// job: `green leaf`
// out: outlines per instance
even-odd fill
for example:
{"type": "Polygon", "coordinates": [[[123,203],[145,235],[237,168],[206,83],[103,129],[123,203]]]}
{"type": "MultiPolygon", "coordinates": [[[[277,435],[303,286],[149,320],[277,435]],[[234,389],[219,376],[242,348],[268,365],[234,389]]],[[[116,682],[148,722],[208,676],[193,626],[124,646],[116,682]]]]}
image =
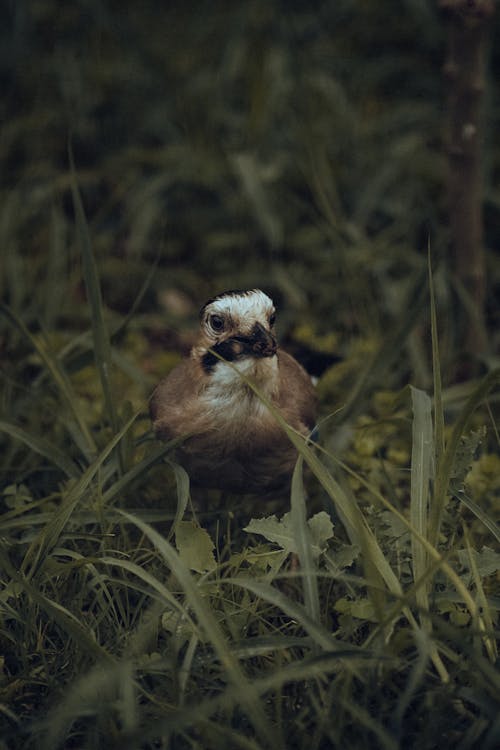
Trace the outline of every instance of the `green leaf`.
{"type": "Polygon", "coordinates": [[[467,581],[469,582],[472,576],[470,557],[472,555],[480,578],[484,578],[500,571],[500,553],[484,545],[480,552],[464,549],[457,552],[458,558],[462,567],[468,571],[467,581]]]}
{"type": "Polygon", "coordinates": [[[248,533],[254,533],[263,536],[268,540],[278,545],[287,552],[296,552],[296,545],[291,526],[290,513],[286,513],[281,520],[275,514],[261,519],[252,519],[249,523],[243,530],[248,533]]]}
{"type": "Polygon", "coordinates": [[[402,543],[410,539],[410,533],[407,524],[403,522],[400,518],[393,513],[385,510],[380,512],[379,516],[383,526],[380,533],[384,536],[388,537],[389,539],[396,540],[402,543]]]}
{"type": "Polygon", "coordinates": [[[448,599],[437,599],[435,602],[435,606],[439,614],[448,616],[451,623],[459,627],[463,627],[470,623],[471,617],[470,613],[461,602],[457,603],[448,599]]]}
{"type": "Polygon", "coordinates": [[[352,565],[355,560],[360,556],[360,548],[356,545],[346,545],[344,544],[334,551],[327,552],[325,558],[328,569],[333,575],[337,575],[352,565]]]}
{"type": "Polygon", "coordinates": [[[459,485],[463,486],[465,479],[472,465],[479,446],[486,436],[486,426],[483,426],[476,431],[471,431],[468,436],[463,435],[457,447],[452,466],[450,476],[455,486],[459,485]]]}
{"type": "Polygon", "coordinates": [[[175,540],[177,549],[181,560],[189,569],[200,573],[204,573],[215,569],[217,564],[214,555],[214,545],[208,533],[193,521],[179,521],[176,526],[175,533],[175,540]]]}
{"type": "Polygon", "coordinates": [[[328,540],[330,540],[334,535],[334,527],[330,517],[325,511],[322,511],[317,513],[308,520],[308,525],[310,530],[313,547],[313,551],[316,548],[322,551],[326,549],[328,540]]]}
{"type": "MultiPolygon", "coordinates": [[[[293,531],[291,515],[289,511],[280,519],[275,515],[260,519],[252,519],[244,529],[248,533],[255,533],[265,537],[269,541],[273,542],[289,553],[297,553],[298,549],[293,531]]],[[[333,526],[327,512],[322,511],[309,519],[307,523],[311,536],[311,550],[315,560],[326,550],[326,543],[333,535],[333,526]]]]}
{"type": "Polygon", "coordinates": [[[287,553],[282,550],[277,550],[270,547],[267,543],[245,548],[239,552],[233,553],[229,560],[230,567],[239,568],[246,563],[249,567],[248,572],[252,574],[259,575],[264,571],[270,570],[276,574],[286,559],[287,553]]]}
{"type": "Polygon", "coordinates": [[[343,597],[335,602],[335,609],[342,614],[349,615],[358,619],[367,620],[373,622],[378,622],[378,621],[372,601],[369,599],[361,599],[351,600],[345,597],[343,597]]]}

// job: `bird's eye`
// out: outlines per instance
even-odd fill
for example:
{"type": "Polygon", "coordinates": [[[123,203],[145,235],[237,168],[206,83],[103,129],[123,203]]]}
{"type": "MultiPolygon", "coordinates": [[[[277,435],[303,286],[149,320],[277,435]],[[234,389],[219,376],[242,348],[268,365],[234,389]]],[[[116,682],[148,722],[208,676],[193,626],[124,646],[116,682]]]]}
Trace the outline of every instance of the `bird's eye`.
{"type": "Polygon", "coordinates": [[[209,316],[209,324],[213,331],[219,333],[223,331],[225,324],[224,319],[221,315],[213,314],[209,316]]]}
{"type": "Polygon", "coordinates": [[[269,323],[270,327],[273,327],[275,323],[276,319],[276,313],[274,312],[270,315],[269,319],[269,323]]]}

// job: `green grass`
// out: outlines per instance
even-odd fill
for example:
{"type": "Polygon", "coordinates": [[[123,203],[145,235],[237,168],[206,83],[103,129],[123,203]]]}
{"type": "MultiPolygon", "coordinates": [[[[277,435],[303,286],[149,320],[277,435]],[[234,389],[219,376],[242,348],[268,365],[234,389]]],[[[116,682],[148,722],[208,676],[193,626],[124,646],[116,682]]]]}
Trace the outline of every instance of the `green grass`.
{"type": "MultiPolygon", "coordinates": [[[[129,382],[131,409],[109,411],[112,382],[121,378],[110,346],[107,368],[100,367],[106,317],[99,292],[92,295],[90,346],[97,363],[76,356],[76,368],[43,336],[36,335],[7,307],[2,308],[10,336],[21,336],[18,368],[35,367],[35,390],[20,390],[0,428],[3,437],[4,509],[1,519],[1,652],[0,706],[4,748],[110,747],[241,748],[414,747],[495,745],[499,744],[497,649],[499,578],[498,477],[480,468],[498,454],[483,429],[497,406],[498,369],[471,386],[449,422],[439,411],[448,400],[437,375],[435,398],[415,387],[391,396],[373,392],[370,378],[354,386],[365,406],[358,418],[344,418],[354,432],[342,462],[329,448],[328,420],[319,447],[313,448],[282,424],[300,452],[289,501],[276,508],[279,518],[289,508],[291,522],[276,537],[276,516],[260,522],[258,535],[243,532],[245,509],[237,499],[227,510],[218,510],[209,497],[199,527],[181,522],[189,517],[186,475],[163,459],[171,448],[152,441],[139,389],[129,382]],[[44,401],[52,405],[52,414],[29,420],[33,407],[45,411],[44,401]],[[89,412],[81,395],[90,392],[100,409],[89,412]],[[302,463],[309,466],[308,501],[303,492],[302,463]],[[321,505],[333,516],[326,527],[321,505]],[[298,563],[291,565],[290,550],[295,550],[298,563]]],[[[100,285],[97,274],[88,275],[87,285],[100,285]]],[[[82,336],[80,349],[88,352],[89,340],[82,336]]],[[[256,503],[258,516],[271,515],[256,503]]],[[[433,366],[439,366],[436,341],[433,366]]]]}
{"type": "MultiPolygon", "coordinates": [[[[398,16],[389,2],[320,3],[315,10],[274,2],[216,4],[203,14],[197,7],[125,3],[118,13],[104,0],[76,3],[62,14],[50,0],[13,6],[4,29],[6,122],[1,127],[0,292],[0,750],[141,750],[282,749],[291,750],[448,748],[493,750],[500,745],[498,646],[500,594],[500,482],[498,316],[495,298],[500,272],[495,253],[488,254],[490,352],[466,369],[460,338],[461,305],[448,264],[441,112],[442,29],[433,4],[406,2],[398,16]],[[175,445],[158,444],[151,433],[146,402],[156,382],[190,349],[200,304],[222,289],[263,286],[277,302],[279,335],[292,353],[320,366],[320,441],[314,448],[282,424],[300,453],[289,499],[223,498],[212,492],[191,508],[187,476],[171,459],[175,445]]],[[[498,247],[498,146],[492,137],[487,142],[485,246],[498,247]]],[[[486,119],[491,132],[498,131],[498,106],[492,89],[486,119]]]]}

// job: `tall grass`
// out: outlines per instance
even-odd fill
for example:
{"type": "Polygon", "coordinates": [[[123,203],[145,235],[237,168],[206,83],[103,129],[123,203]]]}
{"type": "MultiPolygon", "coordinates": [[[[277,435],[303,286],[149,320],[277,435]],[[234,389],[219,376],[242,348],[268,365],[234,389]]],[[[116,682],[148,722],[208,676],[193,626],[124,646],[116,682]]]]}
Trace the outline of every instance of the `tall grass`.
{"type": "MultiPolygon", "coordinates": [[[[476,384],[446,430],[440,413],[444,399],[438,375],[433,398],[415,387],[403,399],[407,430],[408,471],[399,474],[399,508],[371,475],[306,442],[274,414],[300,453],[290,496],[291,528],[299,566],[273,566],[276,544],[243,535],[237,515],[229,514],[225,533],[206,515],[204,525],[217,544],[216,565],[191,565],[175,529],[188,510],[187,479],[182,470],[161,461],[172,447],[152,444],[134,413],[117,431],[98,415],[97,432],[77,405],[78,394],[63,361],[43,347],[17,316],[6,309],[6,320],[33,349],[63,408],[60,419],[73,418],[79,436],[70,444],[54,424],[52,439],[5,420],[0,427],[8,442],[22,447],[32,466],[55,472],[50,487],[35,494],[33,482],[13,482],[4,491],[1,555],[2,741],[5,748],[112,747],[220,747],[433,747],[437,736],[442,746],[495,747],[499,738],[497,711],[500,680],[496,668],[498,530],[493,515],[469,502],[461,505],[457,471],[474,463],[476,443],[469,438],[471,426],[500,377],[496,370],[476,384]],[[308,504],[301,479],[303,462],[312,473],[310,496],[322,497],[337,521],[332,539],[313,557],[308,504]],[[148,493],[153,489],[165,509],[155,516],[148,493]],[[128,438],[127,465],[115,451],[128,438]]],[[[102,356],[94,310],[93,356],[102,356]]],[[[102,405],[107,386],[100,377],[102,405]]]]}

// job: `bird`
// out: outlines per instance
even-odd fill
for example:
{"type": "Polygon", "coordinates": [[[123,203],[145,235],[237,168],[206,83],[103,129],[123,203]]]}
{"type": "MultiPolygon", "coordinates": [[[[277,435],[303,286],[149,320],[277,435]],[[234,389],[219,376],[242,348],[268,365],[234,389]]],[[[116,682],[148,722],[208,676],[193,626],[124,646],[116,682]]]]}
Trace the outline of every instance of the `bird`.
{"type": "Polygon", "coordinates": [[[289,488],[298,452],[265,402],[271,404],[293,429],[307,438],[315,426],[316,398],[312,380],[298,361],[278,346],[275,332],[276,310],[272,299],[260,289],[225,291],[210,299],[201,307],[199,336],[189,355],[158,384],[150,398],[150,415],[156,438],[168,441],[186,437],[176,451],[176,459],[187,472],[192,485],[237,494],[270,493],[289,488]],[[249,380],[254,384],[258,393],[249,385],[249,380]]]}

